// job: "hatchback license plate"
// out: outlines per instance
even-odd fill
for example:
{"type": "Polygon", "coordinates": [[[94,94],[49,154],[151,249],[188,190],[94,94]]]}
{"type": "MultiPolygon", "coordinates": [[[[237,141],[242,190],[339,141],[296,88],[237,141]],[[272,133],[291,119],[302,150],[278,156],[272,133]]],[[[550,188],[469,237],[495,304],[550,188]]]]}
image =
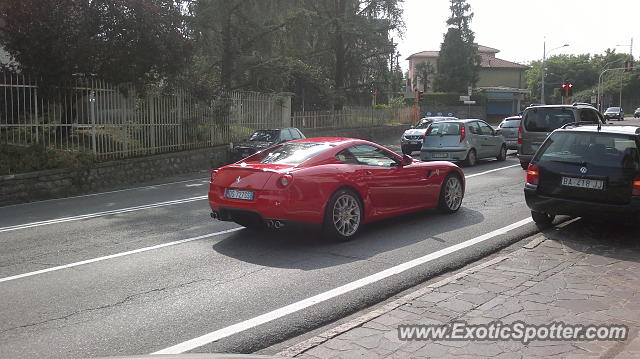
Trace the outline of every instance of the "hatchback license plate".
{"type": "Polygon", "coordinates": [[[566,177],[562,177],[562,185],[565,186],[581,188],[589,189],[602,190],[604,189],[604,181],[600,180],[583,179],[577,178],[566,177]]]}
{"type": "Polygon", "coordinates": [[[449,158],[448,153],[433,153],[432,156],[434,158],[449,158]]]}
{"type": "Polygon", "coordinates": [[[234,199],[247,200],[253,200],[254,198],[254,192],[252,191],[239,190],[231,189],[227,189],[226,192],[226,198],[234,199]]]}

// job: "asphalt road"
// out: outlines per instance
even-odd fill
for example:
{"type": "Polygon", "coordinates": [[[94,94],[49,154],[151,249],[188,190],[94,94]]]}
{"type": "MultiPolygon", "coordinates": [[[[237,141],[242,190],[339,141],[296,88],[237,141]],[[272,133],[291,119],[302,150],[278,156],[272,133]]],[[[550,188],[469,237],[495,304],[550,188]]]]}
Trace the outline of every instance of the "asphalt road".
{"type": "Polygon", "coordinates": [[[184,347],[194,352],[252,352],[320,326],[382,300],[446,270],[459,267],[537,231],[533,224],[524,222],[505,234],[492,232],[529,218],[522,191],[524,174],[515,156],[505,162],[483,161],[475,167],[464,169],[469,181],[462,209],[454,216],[427,211],[369,225],[354,241],[346,243],[327,242],[309,232],[255,233],[231,223],[210,220],[206,198],[208,181],[200,176],[179,182],[86,196],[5,207],[0,208],[0,352],[0,358],[65,358],[144,354],[171,348],[169,352],[182,351],[173,346],[207,334],[211,335],[184,347]],[[421,261],[385,277],[379,273],[415,259],[421,261]],[[427,255],[458,246],[458,250],[429,259],[427,255]],[[370,278],[365,285],[357,286],[354,281],[370,278]],[[338,295],[331,291],[338,287],[347,288],[338,295]]]}

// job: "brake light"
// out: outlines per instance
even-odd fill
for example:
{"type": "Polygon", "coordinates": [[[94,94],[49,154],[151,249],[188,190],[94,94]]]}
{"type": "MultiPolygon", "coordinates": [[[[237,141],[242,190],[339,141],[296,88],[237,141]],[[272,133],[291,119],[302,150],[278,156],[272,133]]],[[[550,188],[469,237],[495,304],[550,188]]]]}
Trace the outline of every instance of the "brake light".
{"type": "Polygon", "coordinates": [[[535,164],[530,164],[528,167],[526,175],[526,182],[527,184],[538,185],[539,183],[539,177],[540,175],[538,166],[534,165],[535,164]]]}
{"type": "Polygon", "coordinates": [[[214,180],[217,176],[218,171],[219,170],[215,169],[210,172],[210,182],[213,182],[214,180]]]}
{"type": "Polygon", "coordinates": [[[464,124],[461,124],[460,129],[460,142],[463,142],[465,140],[466,136],[466,129],[464,124]]]}
{"type": "Polygon", "coordinates": [[[636,176],[633,182],[633,193],[632,191],[633,196],[640,196],[640,176],[636,176]]]}
{"type": "Polygon", "coordinates": [[[521,124],[518,129],[518,136],[517,143],[519,144],[523,144],[523,131],[524,133],[523,125],[521,124]]]}
{"type": "Polygon", "coordinates": [[[286,187],[291,183],[293,179],[292,175],[288,174],[284,174],[278,181],[280,186],[282,187],[286,187]]]}

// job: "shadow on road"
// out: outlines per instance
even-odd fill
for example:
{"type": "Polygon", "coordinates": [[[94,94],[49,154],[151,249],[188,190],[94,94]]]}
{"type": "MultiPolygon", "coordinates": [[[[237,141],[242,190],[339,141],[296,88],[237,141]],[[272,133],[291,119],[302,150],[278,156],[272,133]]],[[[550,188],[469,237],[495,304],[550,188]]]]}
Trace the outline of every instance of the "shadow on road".
{"type": "Polygon", "coordinates": [[[421,242],[430,241],[434,251],[447,246],[448,241],[438,237],[442,234],[471,225],[481,223],[485,217],[479,212],[463,207],[458,213],[451,215],[443,214],[435,210],[428,210],[370,224],[363,228],[358,237],[348,242],[335,242],[322,238],[319,230],[271,232],[264,233],[245,230],[237,232],[214,244],[212,249],[222,254],[246,262],[269,267],[289,268],[307,270],[314,270],[372,258],[379,254],[395,250],[421,242]]]}

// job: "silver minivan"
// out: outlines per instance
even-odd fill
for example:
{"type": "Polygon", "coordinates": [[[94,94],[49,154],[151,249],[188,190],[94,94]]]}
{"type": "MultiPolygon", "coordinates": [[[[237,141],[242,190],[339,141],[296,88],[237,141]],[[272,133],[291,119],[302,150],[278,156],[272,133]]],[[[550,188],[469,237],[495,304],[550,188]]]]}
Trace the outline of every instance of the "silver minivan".
{"type": "Polygon", "coordinates": [[[579,122],[596,124],[605,122],[602,114],[593,107],[586,105],[542,105],[528,107],[524,112],[518,134],[518,155],[522,168],[526,170],[532,158],[550,133],[566,124],[579,122]]]}
{"type": "Polygon", "coordinates": [[[507,152],[507,146],[504,138],[500,135],[488,124],[485,121],[476,119],[464,119],[466,120],[444,121],[431,124],[427,130],[421,149],[421,160],[426,161],[435,161],[439,160],[456,162],[460,162],[464,161],[466,165],[471,166],[475,165],[478,159],[491,158],[496,158],[500,161],[506,160],[507,152]]]}

